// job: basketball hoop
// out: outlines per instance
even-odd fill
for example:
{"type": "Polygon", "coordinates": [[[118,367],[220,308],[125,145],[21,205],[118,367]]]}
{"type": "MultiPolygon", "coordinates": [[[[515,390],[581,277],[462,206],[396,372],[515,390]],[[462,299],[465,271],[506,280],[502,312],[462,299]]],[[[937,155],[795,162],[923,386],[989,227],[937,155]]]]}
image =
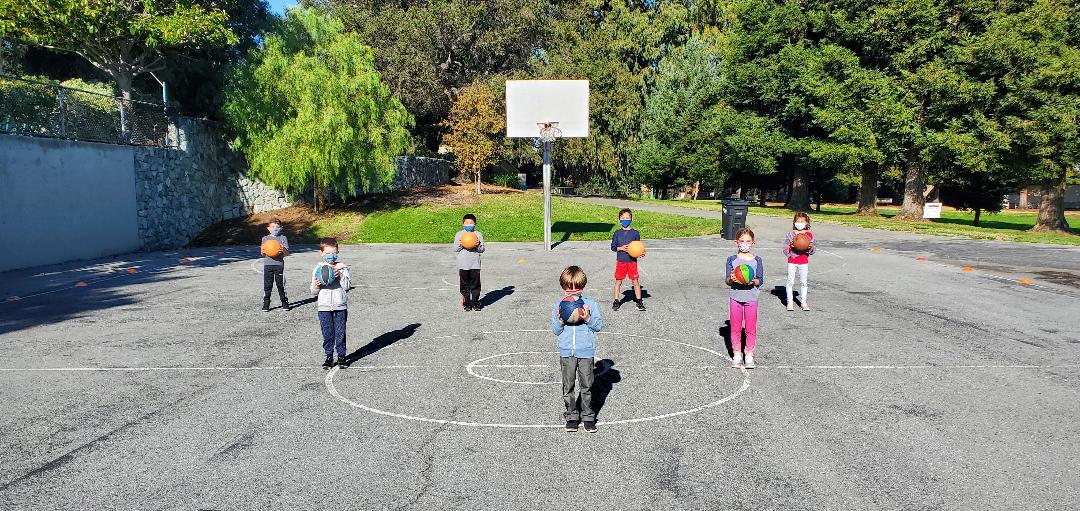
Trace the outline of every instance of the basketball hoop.
{"type": "Polygon", "coordinates": [[[553,142],[562,136],[562,131],[558,128],[559,122],[541,122],[536,124],[540,131],[540,139],[544,142],[553,142]]]}

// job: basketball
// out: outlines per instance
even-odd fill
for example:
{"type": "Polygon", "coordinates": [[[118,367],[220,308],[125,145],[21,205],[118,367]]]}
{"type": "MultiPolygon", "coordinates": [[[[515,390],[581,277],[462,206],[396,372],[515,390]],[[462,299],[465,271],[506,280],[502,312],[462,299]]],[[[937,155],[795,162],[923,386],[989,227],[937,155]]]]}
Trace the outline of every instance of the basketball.
{"type": "Polygon", "coordinates": [[[266,256],[273,257],[277,257],[281,255],[283,251],[283,247],[279,241],[271,239],[263,242],[261,247],[262,251],[266,256]]]}
{"type": "Polygon", "coordinates": [[[629,243],[627,247],[627,252],[629,256],[635,259],[642,257],[645,253],[645,246],[640,240],[636,240],[629,243]]]}
{"type": "Polygon", "coordinates": [[[584,308],[584,302],[578,295],[571,295],[563,299],[559,305],[559,314],[564,323],[570,325],[574,325],[582,323],[582,318],[585,313],[584,308]]]}
{"type": "Polygon", "coordinates": [[[478,236],[473,232],[466,231],[462,235],[460,239],[460,243],[462,247],[469,250],[473,249],[477,247],[479,242],[478,236]]]}
{"type": "Polygon", "coordinates": [[[315,276],[322,287],[331,286],[336,279],[333,268],[328,265],[319,265],[315,271],[315,276]]]}
{"type": "Polygon", "coordinates": [[[792,246],[795,250],[800,251],[805,251],[809,250],[811,242],[810,236],[804,233],[799,233],[794,236],[792,243],[792,246]]]}
{"type": "Polygon", "coordinates": [[[740,284],[747,285],[755,278],[755,269],[747,264],[741,264],[735,267],[734,276],[734,281],[740,284]]]}

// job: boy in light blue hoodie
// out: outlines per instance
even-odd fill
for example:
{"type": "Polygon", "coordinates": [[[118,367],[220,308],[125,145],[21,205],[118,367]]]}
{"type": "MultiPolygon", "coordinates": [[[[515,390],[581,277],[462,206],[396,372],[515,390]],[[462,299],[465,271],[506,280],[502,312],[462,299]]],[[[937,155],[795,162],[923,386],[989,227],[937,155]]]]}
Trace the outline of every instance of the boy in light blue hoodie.
{"type": "Polygon", "coordinates": [[[593,298],[581,295],[587,281],[585,272],[579,266],[567,266],[560,275],[560,282],[565,298],[554,305],[551,315],[552,332],[558,337],[563,396],[565,405],[564,418],[566,422],[565,428],[566,432],[575,432],[583,421],[585,432],[596,433],[596,416],[593,408],[591,389],[594,381],[593,364],[596,342],[596,333],[604,327],[598,302],[593,298]],[[571,302],[571,307],[561,307],[564,302],[571,302]],[[577,308],[572,304],[578,300],[582,301],[577,308]],[[575,393],[576,385],[580,393],[575,393]]]}

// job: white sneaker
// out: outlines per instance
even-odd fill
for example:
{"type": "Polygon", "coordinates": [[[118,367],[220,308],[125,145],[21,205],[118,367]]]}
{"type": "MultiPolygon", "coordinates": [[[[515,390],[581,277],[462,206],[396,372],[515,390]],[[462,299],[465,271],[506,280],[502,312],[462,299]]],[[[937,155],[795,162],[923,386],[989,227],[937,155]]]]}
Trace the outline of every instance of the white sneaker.
{"type": "Polygon", "coordinates": [[[732,359],[732,368],[741,368],[743,364],[743,353],[735,353],[732,359]]]}
{"type": "Polygon", "coordinates": [[[802,310],[805,311],[809,311],[811,310],[808,304],[804,302],[802,304],[802,310]]]}
{"type": "Polygon", "coordinates": [[[748,369],[752,369],[756,367],[754,359],[754,356],[751,354],[746,354],[745,357],[745,363],[744,367],[748,369]]]}

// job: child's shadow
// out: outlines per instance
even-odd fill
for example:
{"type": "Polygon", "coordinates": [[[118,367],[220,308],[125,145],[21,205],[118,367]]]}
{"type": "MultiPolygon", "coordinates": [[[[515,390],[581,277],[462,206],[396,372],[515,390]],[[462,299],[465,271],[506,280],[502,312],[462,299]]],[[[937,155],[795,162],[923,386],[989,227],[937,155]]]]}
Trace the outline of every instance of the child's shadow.
{"type": "MultiPolygon", "coordinates": [[[[777,285],[772,289],[771,294],[776,297],[782,305],[786,306],[788,305],[786,297],[786,286],[781,286],[777,285]]],[[[794,292],[794,296],[798,296],[798,292],[794,292]]],[[[794,299],[794,300],[798,301],[798,299],[794,299]]]]}
{"type": "Polygon", "coordinates": [[[515,289],[515,286],[506,286],[500,289],[487,292],[484,297],[480,300],[482,305],[489,306],[495,303],[501,299],[514,293],[515,289]]]}
{"type": "MultiPolygon", "coordinates": [[[[620,303],[626,303],[634,301],[636,298],[631,284],[630,289],[624,289],[622,299],[621,297],[620,303]]],[[[642,295],[642,299],[650,298],[653,296],[643,286],[641,290],[642,295]]]]}
{"type": "MultiPolygon", "coordinates": [[[[727,352],[729,357],[733,357],[734,353],[732,345],[732,340],[731,327],[730,320],[725,320],[723,325],[719,327],[719,335],[723,338],[727,352]]],[[[743,332],[739,332],[740,337],[743,332]]]]}
{"type": "Polygon", "coordinates": [[[614,368],[614,362],[609,359],[602,359],[596,363],[594,370],[596,376],[595,377],[592,388],[592,403],[594,412],[598,416],[605,405],[614,385],[621,381],[621,375],[619,371],[614,368]]]}
{"type": "Polygon", "coordinates": [[[397,342],[398,341],[411,337],[422,324],[414,323],[397,330],[392,331],[379,335],[370,342],[352,353],[346,356],[346,362],[353,363],[397,342]]]}

